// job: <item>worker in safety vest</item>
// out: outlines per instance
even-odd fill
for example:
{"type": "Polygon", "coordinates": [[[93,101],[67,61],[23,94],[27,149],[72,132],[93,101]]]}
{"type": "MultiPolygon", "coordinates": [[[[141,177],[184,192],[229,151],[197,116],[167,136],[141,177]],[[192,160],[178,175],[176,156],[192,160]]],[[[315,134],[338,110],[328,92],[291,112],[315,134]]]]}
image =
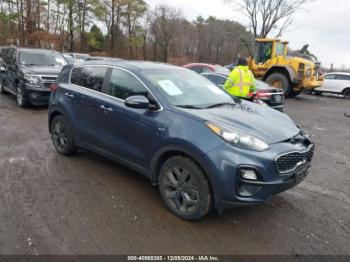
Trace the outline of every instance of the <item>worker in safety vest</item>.
{"type": "Polygon", "coordinates": [[[229,76],[223,88],[231,95],[242,98],[246,99],[247,98],[251,98],[251,95],[255,96],[256,92],[256,84],[255,79],[252,72],[248,69],[248,60],[244,57],[239,57],[237,65],[233,70],[229,76]]]}

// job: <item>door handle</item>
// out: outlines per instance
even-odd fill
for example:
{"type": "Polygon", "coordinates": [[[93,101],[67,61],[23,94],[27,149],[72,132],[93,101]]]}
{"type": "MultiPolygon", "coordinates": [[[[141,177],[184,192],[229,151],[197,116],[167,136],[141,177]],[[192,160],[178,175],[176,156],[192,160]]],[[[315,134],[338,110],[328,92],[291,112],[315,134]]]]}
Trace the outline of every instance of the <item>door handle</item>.
{"type": "Polygon", "coordinates": [[[105,111],[112,112],[114,111],[112,108],[104,105],[100,105],[100,108],[105,111]]]}
{"type": "Polygon", "coordinates": [[[65,97],[66,96],[70,98],[74,98],[74,95],[71,93],[67,93],[69,92],[65,93],[65,97]]]}

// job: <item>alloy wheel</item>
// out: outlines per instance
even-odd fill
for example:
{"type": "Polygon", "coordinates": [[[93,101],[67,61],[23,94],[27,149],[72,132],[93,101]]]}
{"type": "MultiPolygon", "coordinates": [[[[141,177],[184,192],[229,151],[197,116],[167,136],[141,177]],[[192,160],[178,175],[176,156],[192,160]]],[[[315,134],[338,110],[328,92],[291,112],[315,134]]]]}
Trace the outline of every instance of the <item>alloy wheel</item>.
{"type": "Polygon", "coordinates": [[[347,90],[344,94],[344,98],[346,99],[350,99],[350,90],[347,90]]]}
{"type": "Polygon", "coordinates": [[[22,89],[19,87],[17,87],[16,95],[17,103],[20,105],[24,104],[23,103],[23,96],[22,89]]]}
{"type": "Polygon", "coordinates": [[[169,204],[179,211],[187,213],[193,211],[198,206],[199,202],[199,194],[197,184],[193,176],[188,170],[178,167],[173,167],[166,172],[166,178],[164,184],[164,190],[165,196],[169,204]]]}
{"type": "Polygon", "coordinates": [[[58,150],[61,151],[63,151],[67,145],[68,144],[68,140],[67,131],[65,127],[61,121],[59,119],[54,125],[53,131],[52,134],[53,142],[58,150]]]}

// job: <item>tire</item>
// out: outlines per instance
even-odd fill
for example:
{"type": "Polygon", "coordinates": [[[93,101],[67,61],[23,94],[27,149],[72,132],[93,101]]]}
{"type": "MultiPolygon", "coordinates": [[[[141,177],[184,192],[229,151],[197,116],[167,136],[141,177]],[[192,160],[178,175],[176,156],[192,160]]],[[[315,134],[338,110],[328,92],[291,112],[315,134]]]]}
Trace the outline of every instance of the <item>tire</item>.
{"type": "Polygon", "coordinates": [[[322,95],[323,92],[321,91],[314,91],[315,95],[319,95],[318,96],[322,95]]]}
{"type": "Polygon", "coordinates": [[[50,132],[52,141],[57,152],[63,155],[70,155],[75,154],[77,150],[75,145],[74,140],[73,134],[68,124],[68,123],[64,117],[60,115],[56,116],[50,123],[50,132]]]}
{"type": "Polygon", "coordinates": [[[280,73],[274,73],[267,77],[266,82],[271,85],[278,88],[282,88],[284,91],[286,97],[290,97],[290,96],[292,92],[292,85],[289,80],[284,74],[280,73]]]}
{"type": "Polygon", "coordinates": [[[343,93],[345,99],[350,99],[350,88],[348,89],[346,89],[343,93]]]}
{"type": "Polygon", "coordinates": [[[4,88],[4,84],[3,80],[0,80],[0,94],[6,94],[7,93],[4,88]]]}
{"type": "Polygon", "coordinates": [[[208,214],[211,210],[213,201],[209,182],[205,175],[196,163],[187,157],[176,156],[167,160],[160,169],[159,176],[159,189],[161,197],[168,210],[180,218],[188,220],[199,220],[208,214]]]}
{"type": "Polygon", "coordinates": [[[28,104],[25,97],[25,90],[19,85],[17,85],[16,90],[16,101],[18,106],[22,108],[25,108],[28,104]]]}

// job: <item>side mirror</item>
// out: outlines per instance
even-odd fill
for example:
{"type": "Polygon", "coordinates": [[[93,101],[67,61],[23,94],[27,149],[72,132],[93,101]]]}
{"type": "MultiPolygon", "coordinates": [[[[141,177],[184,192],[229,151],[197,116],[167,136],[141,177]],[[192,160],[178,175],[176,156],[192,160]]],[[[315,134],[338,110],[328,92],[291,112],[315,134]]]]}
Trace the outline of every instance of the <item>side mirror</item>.
{"type": "Polygon", "coordinates": [[[150,105],[150,103],[149,99],[144,96],[140,95],[134,95],[136,96],[131,96],[127,98],[126,97],[125,104],[126,106],[131,108],[140,109],[148,109],[150,105]]]}

